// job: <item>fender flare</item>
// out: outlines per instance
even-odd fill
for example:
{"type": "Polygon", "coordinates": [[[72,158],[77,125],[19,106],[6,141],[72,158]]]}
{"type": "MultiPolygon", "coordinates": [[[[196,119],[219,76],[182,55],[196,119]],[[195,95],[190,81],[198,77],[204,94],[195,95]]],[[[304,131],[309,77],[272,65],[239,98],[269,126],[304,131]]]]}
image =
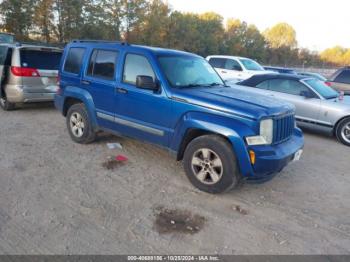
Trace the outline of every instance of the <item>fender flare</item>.
{"type": "Polygon", "coordinates": [[[65,106],[68,99],[70,98],[77,99],[83,102],[87,110],[94,130],[98,129],[98,125],[97,121],[96,110],[93,99],[90,93],[86,90],[80,88],[69,86],[67,86],[64,91],[64,100],[63,105],[65,106]]]}
{"type": "Polygon", "coordinates": [[[244,139],[245,136],[250,136],[255,135],[253,130],[243,122],[230,117],[220,116],[212,114],[194,112],[190,112],[183,116],[177,125],[174,131],[174,136],[170,143],[171,150],[177,152],[178,156],[178,160],[182,149],[183,143],[189,130],[193,130],[193,129],[215,134],[225,137],[231,144],[235,153],[240,170],[246,172],[242,175],[246,176],[253,172],[248,151],[244,139]]]}

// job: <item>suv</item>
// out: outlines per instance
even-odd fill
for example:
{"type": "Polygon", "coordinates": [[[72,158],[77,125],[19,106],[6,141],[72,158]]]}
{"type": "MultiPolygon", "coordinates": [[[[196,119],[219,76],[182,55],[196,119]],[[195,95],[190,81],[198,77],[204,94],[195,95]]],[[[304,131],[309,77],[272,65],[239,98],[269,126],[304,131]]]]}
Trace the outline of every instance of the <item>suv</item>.
{"type": "Polygon", "coordinates": [[[338,91],[343,91],[346,95],[350,95],[350,67],[345,67],[336,71],[330,78],[327,82],[330,86],[338,91]]]}
{"type": "Polygon", "coordinates": [[[222,56],[217,55],[213,56],[209,56],[206,58],[208,61],[215,69],[222,78],[222,79],[232,81],[232,80],[239,81],[247,79],[256,74],[261,74],[272,73],[272,71],[267,71],[259,64],[255,61],[251,59],[242,57],[230,56],[222,56]]]}
{"type": "Polygon", "coordinates": [[[58,87],[57,82],[59,64],[62,54],[62,50],[58,48],[32,45],[12,44],[0,44],[0,107],[7,111],[15,108],[16,104],[22,103],[33,102],[53,101],[53,99],[58,87]]]}
{"type": "Polygon", "coordinates": [[[60,66],[60,88],[55,97],[55,106],[65,116],[69,134],[73,141],[84,144],[94,141],[97,132],[102,130],[135,138],[156,144],[167,149],[174,154],[177,160],[183,160],[185,172],[192,184],[203,191],[211,193],[221,193],[234,187],[243,179],[265,181],[284,168],[289,162],[300,158],[304,142],[302,132],[295,125],[293,106],[264,96],[252,95],[244,91],[237,92],[226,86],[219,76],[206,60],[194,54],[178,51],[112,42],[74,41],[66,46],[60,66]]]}

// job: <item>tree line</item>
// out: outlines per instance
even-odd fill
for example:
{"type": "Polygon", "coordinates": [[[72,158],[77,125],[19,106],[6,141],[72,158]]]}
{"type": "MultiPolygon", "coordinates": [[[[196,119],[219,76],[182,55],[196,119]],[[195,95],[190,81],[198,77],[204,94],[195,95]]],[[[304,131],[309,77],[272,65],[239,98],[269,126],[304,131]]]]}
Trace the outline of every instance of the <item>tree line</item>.
{"type": "Polygon", "coordinates": [[[13,33],[19,41],[40,41],[48,43],[66,43],[73,39],[98,39],[127,41],[131,43],[178,49],[196,53],[203,56],[218,54],[246,56],[255,59],[264,64],[287,66],[321,66],[350,64],[350,51],[341,48],[336,50],[330,49],[320,54],[298,47],[295,30],[289,25],[285,23],[280,23],[261,33],[255,25],[235,19],[228,19],[225,24],[223,17],[217,13],[209,12],[201,14],[189,13],[184,13],[174,10],[164,0],[4,0],[0,1],[0,30],[13,33]],[[335,53],[337,58],[333,59],[335,53]]]}

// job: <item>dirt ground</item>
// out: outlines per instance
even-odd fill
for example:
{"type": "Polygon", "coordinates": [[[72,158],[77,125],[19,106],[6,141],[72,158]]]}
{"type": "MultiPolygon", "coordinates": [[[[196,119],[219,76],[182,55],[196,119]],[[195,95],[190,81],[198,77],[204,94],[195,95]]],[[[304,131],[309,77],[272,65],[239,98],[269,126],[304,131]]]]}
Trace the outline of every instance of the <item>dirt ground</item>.
{"type": "Polygon", "coordinates": [[[239,189],[223,195],[210,195],[194,189],[185,176],[181,164],[176,162],[168,153],[154,146],[133,140],[102,134],[97,142],[89,145],[79,145],[72,142],[67,132],[64,119],[51,105],[33,106],[7,113],[0,111],[0,254],[221,254],[350,254],[350,173],[349,148],[342,145],[334,139],[306,132],[305,153],[301,161],[290,165],[278,176],[268,183],[257,185],[244,185],[239,189]],[[109,158],[120,154],[127,156],[129,161],[109,169],[104,164],[109,158]],[[108,149],[107,142],[120,142],[124,149],[108,149]]]}

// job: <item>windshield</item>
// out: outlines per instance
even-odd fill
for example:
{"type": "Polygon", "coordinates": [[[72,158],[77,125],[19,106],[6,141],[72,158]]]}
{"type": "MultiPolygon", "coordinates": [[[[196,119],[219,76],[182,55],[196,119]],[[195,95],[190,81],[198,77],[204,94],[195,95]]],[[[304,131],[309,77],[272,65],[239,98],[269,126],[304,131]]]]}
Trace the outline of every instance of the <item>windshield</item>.
{"type": "Polygon", "coordinates": [[[205,59],[197,57],[189,56],[160,56],[159,61],[160,65],[168,80],[173,87],[179,87],[177,88],[185,87],[208,86],[221,85],[225,85],[221,79],[216,72],[212,67],[205,59]]]}
{"type": "Polygon", "coordinates": [[[259,64],[253,60],[249,59],[240,59],[240,61],[244,66],[247,70],[258,71],[264,71],[264,68],[259,64]]]}
{"type": "Polygon", "coordinates": [[[330,87],[325,84],[324,82],[317,79],[310,79],[305,81],[305,83],[306,83],[312,87],[316,92],[320,94],[323,98],[328,99],[336,98],[340,95],[337,92],[330,87]]]}

